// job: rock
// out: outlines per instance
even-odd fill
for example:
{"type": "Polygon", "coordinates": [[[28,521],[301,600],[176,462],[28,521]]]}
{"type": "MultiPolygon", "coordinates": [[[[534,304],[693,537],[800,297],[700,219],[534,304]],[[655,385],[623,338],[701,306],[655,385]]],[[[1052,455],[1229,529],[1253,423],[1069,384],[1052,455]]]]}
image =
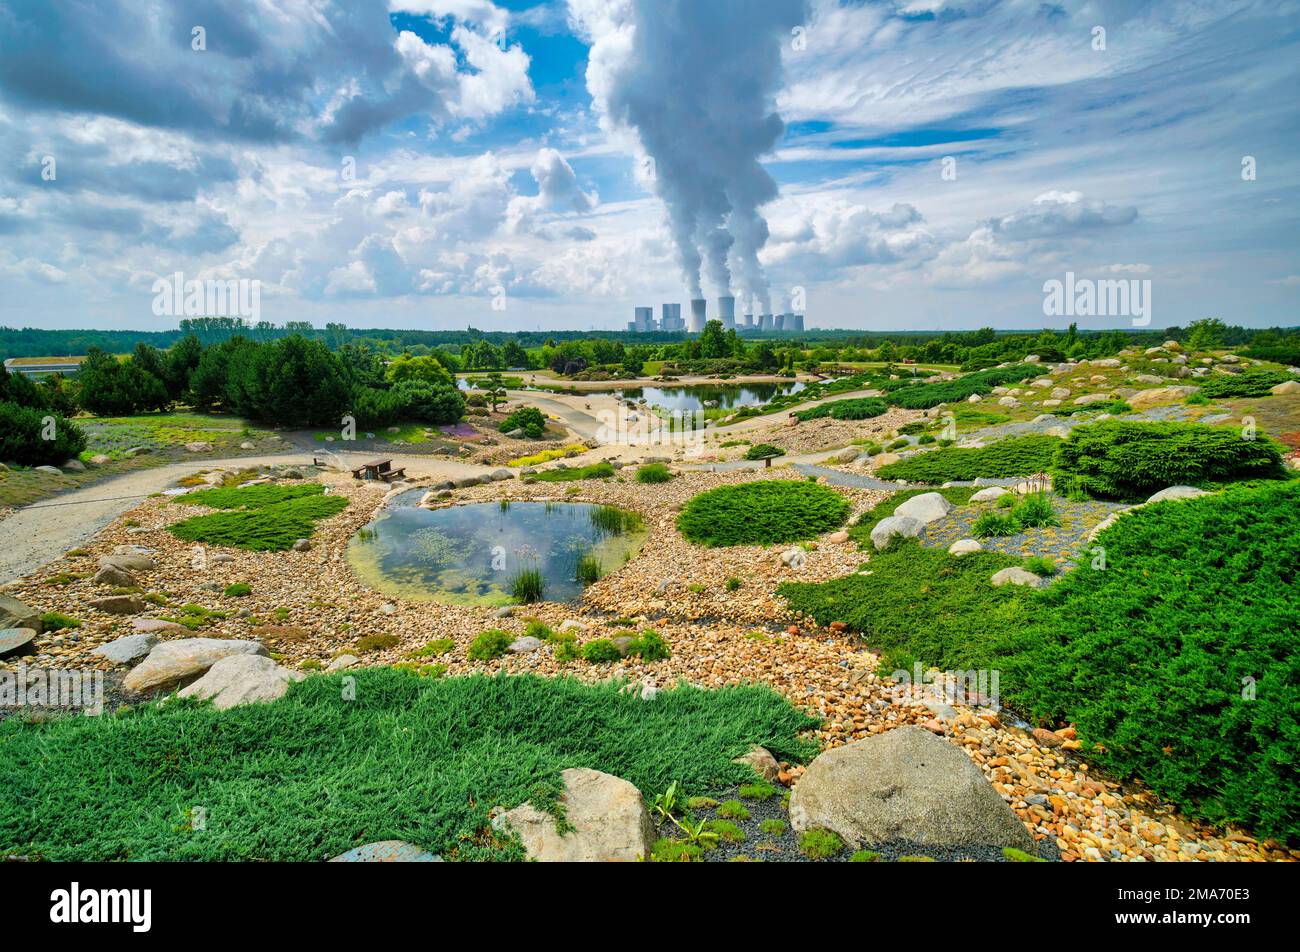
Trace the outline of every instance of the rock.
{"type": "Polygon", "coordinates": [[[289,683],[302,680],[305,676],[301,673],[284,668],[268,657],[251,654],[235,654],[222,658],[213,664],[202,677],[180,691],[178,696],[212,700],[215,708],[223,710],[249,703],[269,702],[280,698],[287,692],[289,683]]]}
{"type": "Polygon", "coordinates": [[[149,634],[168,633],[178,633],[188,631],[185,627],[177,623],[153,618],[137,618],[130,621],[133,631],[149,634]]]}
{"type": "Polygon", "coordinates": [[[1147,499],[1145,505],[1170,500],[1184,500],[1209,495],[1207,491],[1192,486],[1172,486],[1157,492],[1147,499]]]}
{"type": "Polygon", "coordinates": [[[91,650],[91,654],[97,655],[119,664],[126,664],[148,655],[159,641],[154,635],[141,633],[121,637],[91,650]]]}
{"type": "Polygon", "coordinates": [[[1141,391],[1126,399],[1135,410],[1144,409],[1157,404],[1181,400],[1198,392],[1198,388],[1191,386],[1172,386],[1149,389],[1141,391]]]}
{"type": "Polygon", "coordinates": [[[1011,408],[1019,406],[1019,402],[1015,397],[1009,396],[1004,396],[997,401],[999,406],[1011,408]]]}
{"type": "Polygon", "coordinates": [[[255,449],[255,444],[249,441],[245,441],[241,443],[239,448],[242,450],[250,450],[255,449]]]}
{"type": "Polygon", "coordinates": [[[979,767],[955,745],[918,727],[904,726],[824,752],[813,760],[794,789],[790,803],[791,825],[797,833],[820,827],[832,831],[854,849],[905,841],[931,847],[1012,847],[1035,854],[1034,841],[1022,823],[984,777],[979,767]]]}
{"type": "Polygon", "coordinates": [[[733,762],[740,764],[746,764],[750,766],[765,780],[775,782],[780,771],[779,764],[771,753],[764,747],[754,745],[747,753],[737,758],[733,762]]]}
{"type": "Polygon", "coordinates": [[[847,447],[837,452],[828,459],[828,462],[843,464],[849,464],[855,462],[860,453],[857,447],[847,447]]]}
{"type": "Polygon", "coordinates": [[[999,486],[994,486],[977,491],[971,497],[971,502],[986,502],[993,501],[1005,495],[1008,495],[1010,491],[1004,487],[999,486]]]}
{"type": "Polygon", "coordinates": [[[209,562],[213,564],[233,563],[237,560],[234,555],[227,553],[216,553],[209,556],[209,562]]]}
{"type": "Polygon", "coordinates": [[[878,468],[899,462],[902,458],[899,454],[891,452],[883,452],[874,457],[877,469],[878,468]]]}
{"type": "Polygon", "coordinates": [[[1099,535],[1104,531],[1109,528],[1120,518],[1120,512],[1113,512],[1099,523],[1099,524],[1089,531],[1085,537],[1085,541],[1090,543],[1099,535]]]}
{"type": "Polygon", "coordinates": [[[18,600],[8,595],[0,594],[0,628],[8,629],[23,628],[34,629],[37,633],[42,629],[41,613],[35,610],[18,600]]]}
{"type": "Polygon", "coordinates": [[[514,606],[502,606],[494,611],[492,617],[500,619],[508,618],[514,616],[514,606]]]}
{"type": "Polygon", "coordinates": [[[544,642],[535,637],[529,636],[524,636],[515,640],[509,645],[507,650],[518,654],[529,653],[540,649],[544,646],[544,642]]]}
{"type": "Polygon", "coordinates": [[[358,663],[358,658],[350,654],[343,654],[332,660],[326,668],[326,672],[336,672],[353,666],[358,663]]]}
{"type": "Polygon", "coordinates": [[[1291,380],[1276,385],[1270,389],[1270,395],[1285,395],[1289,394],[1300,393],[1300,381],[1291,380]]]}
{"type": "Polygon", "coordinates": [[[876,549],[882,549],[886,547],[894,536],[899,536],[909,538],[914,538],[922,534],[926,526],[915,518],[894,515],[881,520],[871,531],[871,539],[876,549]]]}
{"type": "Polygon", "coordinates": [[[1050,391],[1049,396],[1053,399],[1058,400],[1062,400],[1071,396],[1072,392],[1070,389],[1062,387],[1057,387],[1050,391]]]}
{"type": "Polygon", "coordinates": [[[1108,402],[1112,399],[1108,394],[1102,393],[1093,393],[1084,395],[1074,398],[1073,403],[1080,406],[1104,402],[1108,402]]]}
{"type": "Polygon", "coordinates": [[[192,453],[211,452],[213,449],[213,444],[206,441],[197,441],[184,444],[185,450],[192,453]]]}
{"type": "Polygon", "coordinates": [[[827,542],[833,544],[840,544],[848,542],[850,537],[848,532],[844,530],[840,530],[833,533],[827,537],[827,542]]]}
{"type": "Polygon", "coordinates": [[[481,482],[480,478],[475,476],[468,477],[464,477],[455,481],[455,488],[467,488],[479,485],[481,482]]]}
{"type": "Polygon", "coordinates": [[[924,524],[928,524],[946,516],[954,507],[941,493],[931,492],[918,495],[906,500],[895,509],[895,516],[912,518],[924,524]]]}
{"type": "Polygon", "coordinates": [[[189,638],[164,642],[156,646],[145,660],[128,674],[123,683],[128,690],[142,691],[190,678],[205,672],[220,660],[235,655],[266,655],[266,648],[258,642],[232,639],[189,638]]]}
{"type": "Polygon", "coordinates": [[[966,400],[966,402],[971,403],[977,403],[981,402],[982,398],[979,394],[971,394],[966,400]]]}
{"type": "Polygon", "coordinates": [[[544,862],[595,862],[616,861],[635,862],[649,855],[654,839],[654,830],[638,789],[630,783],[614,776],[586,768],[572,768],[562,771],[564,790],[559,799],[569,828],[563,835],[558,831],[554,817],[526,803],[495,818],[492,825],[499,830],[513,830],[519,835],[529,859],[544,862]]]}
{"type": "Polygon", "coordinates": [[[983,551],[983,546],[978,540],[970,539],[963,539],[955,542],[948,549],[949,554],[960,556],[977,552],[983,551]]]}
{"type": "Polygon", "coordinates": [[[38,632],[34,627],[5,627],[0,630],[0,657],[25,651],[27,646],[34,640],[38,632]]]}
{"type": "Polygon", "coordinates": [[[399,863],[410,862],[444,862],[441,857],[404,841],[396,840],[388,840],[362,845],[332,858],[327,862],[356,863],[389,862],[399,863]]]}
{"type": "Polygon", "coordinates": [[[524,438],[525,434],[524,430],[521,428],[517,428],[504,434],[507,438],[518,439],[524,438]]]}
{"type": "Polygon", "coordinates": [[[558,630],[562,632],[581,632],[585,630],[585,626],[580,622],[573,619],[568,619],[559,626],[558,630]]]}
{"type": "Polygon", "coordinates": [[[90,463],[93,465],[100,466],[105,465],[111,462],[111,457],[103,454],[98,454],[90,457],[90,463]]]}
{"type": "Polygon", "coordinates": [[[797,546],[795,546],[782,552],[781,557],[782,564],[788,567],[797,567],[801,566],[806,556],[805,550],[797,546]]]}
{"type": "Polygon", "coordinates": [[[513,471],[505,468],[501,468],[493,471],[489,477],[494,481],[501,481],[508,480],[514,477],[513,471]]]}
{"type": "Polygon", "coordinates": [[[1038,588],[1044,587],[1048,584],[1047,580],[1023,568],[1016,566],[1012,566],[1000,570],[991,577],[991,584],[996,587],[1000,587],[1009,584],[1038,588]]]}
{"type": "Polygon", "coordinates": [[[41,465],[33,467],[33,471],[53,475],[63,475],[62,471],[56,467],[48,465],[41,465]]]}
{"type": "MultiPolygon", "coordinates": [[[[111,614],[137,614],[145,610],[148,605],[141,599],[132,595],[117,595],[93,599],[88,602],[89,606],[99,611],[111,614]]],[[[101,574],[106,570],[101,570],[101,574]]]]}
{"type": "Polygon", "coordinates": [[[1052,748],[1061,746],[1064,742],[1064,739],[1054,732],[1043,728],[1034,728],[1031,733],[1035,740],[1042,746],[1052,748]]]}
{"type": "Polygon", "coordinates": [[[85,472],[87,468],[80,460],[74,459],[70,459],[61,464],[60,468],[65,471],[80,472],[85,472]]]}
{"type": "Polygon", "coordinates": [[[653,701],[657,696],[658,691],[657,687],[653,681],[647,681],[642,686],[640,693],[640,699],[643,701],[653,701]]]}
{"type": "Polygon", "coordinates": [[[99,563],[101,567],[111,567],[130,572],[148,572],[156,569],[156,564],[152,558],[141,552],[125,552],[119,553],[115,552],[113,555],[100,557],[99,563]]]}
{"type": "Polygon", "coordinates": [[[1091,361],[1091,366],[1110,368],[1116,368],[1122,366],[1122,361],[1117,358],[1105,358],[1091,361]]]}
{"type": "Polygon", "coordinates": [[[1041,361],[1041,357],[1039,355],[1035,355],[1031,354],[1024,358],[1023,362],[1031,364],[1038,363],[1041,361]]]}
{"type": "Polygon", "coordinates": [[[297,539],[292,546],[293,551],[302,552],[310,551],[312,547],[311,542],[307,539],[297,539]]]}

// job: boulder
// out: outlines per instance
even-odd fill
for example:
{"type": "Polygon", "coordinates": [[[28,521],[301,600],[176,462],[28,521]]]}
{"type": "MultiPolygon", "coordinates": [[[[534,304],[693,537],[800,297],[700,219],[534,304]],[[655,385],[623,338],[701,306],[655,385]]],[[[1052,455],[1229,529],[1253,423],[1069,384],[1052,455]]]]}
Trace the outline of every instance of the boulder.
{"type": "Polygon", "coordinates": [[[69,459],[60,465],[61,469],[66,472],[85,472],[87,468],[80,460],[74,459],[69,459]]]}
{"type": "Polygon", "coordinates": [[[779,773],[779,764],[771,753],[765,748],[755,744],[747,753],[735,759],[734,763],[750,765],[765,781],[775,781],[779,773]]]}
{"type": "Polygon", "coordinates": [[[828,462],[843,464],[848,464],[854,462],[860,454],[857,447],[847,447],[837,452],[830,457],[828,462]]]}
{"type": "Polygon", "coordinates": [[[1145,505],[1170,500],[1183,500],[1208,495],[1207,491],[1192,486],[1172,486],[1157,492],[1147,499],[1145,505]]]}
{"type": "Polygon", "coordinates": [[[129,572],[112,564],[108,564],[99,569],[92,579],[94,584],[118,587],[136,587],[139,581],[129,572]]]}
{"type": "Polygon", "coordinates": [[[925,525],[913,517],[894,515],[881,520],[871,531],[871,540],[876,549],[884,549],[896,535],[907,538],[914,538],[924,533],[925,525]]]}
{"type": "Polygon", "coordinates": [[[982,401],[982,397],[978,394],[971,394],[966,400],[966,402],[971,403],[978,403],[982,401]]]}
{"type": "Polygon", "coordinates": [[[1275,395],[1283,395],[1300,393],[1300,381],[1291,380],[1276,385],[1270,389],[1270,394],[1275,395]]]}
{"type": "Polygon", "coordinates": [[[1108,394],[1102,393],[1092,393],[1083,395],[1075,398],[1072,402],[1076,405],[1081,406],[1104,402],[1108,402],[1112,399],[1108,394]]]}
{"type": "Polygon", "coordinates": [[[301,673],[284,668],[268,657],[254,654],[233,654],[218,660],[197,680],[179,692],[180,696],[212,700],[215,708],[222,710],[249,703],[274,701],[287,693],[289,682],[302,680],[305,676],[301,673]]]}
{"type": "Polygon", "coordinates": [[[999,587],[1009,584],[1024,586],[1034,588],[1041,588],[1048,584],[1047,580],[1023,568],[1016,566],[1012,566],[1003,569],[994,574],[990,580],[993,587],[999,587]]]}
{"type": "Polygon", "coordinates": [[[978,540],[970,539],[964,539],[954,542],[948,549],[949,554],[960,556],[983,551],[983,546],[978,540]]]}
{"type": "Polygon", "coordinates": [[[197,441],[184,444],[185,450],[192,453],[210,452],[214,449],[212,443],[205,441],[197,441]]]}
{"type": "Polygon", "coordinates": [[[1105,358],[1091,361],[1091,366],[1111,368],[1116,368],[1122,366],[1122,361],[1117,358],[1105,358]]]}
{"type": "Polygon", "coordinates": [[[877,468],[899,462],[902,458],[899,454],[892,452],[883,452],[874,457],[877,468]]]}
{"type": "Polygon", "coordinates": [[[91,653],[116,663],[123,664],[130,663],[149,654],[158,642],[157,638],[151,634],[139,633],[118,638],[113,641],[92,649],[91,653]]]}
{"type": "Polygon", "coordinates": [[[936,848],[1011,847],[1035,854],[1034,841],[1025,826],[984,777],[979,767],[955,745],[919,727],[904,726],[821,753],[814,759],[792,793],[789,810],[792,827],[797,833],[820,827],[832,831],[853,849],[903,842],[936,848]]]}
{"type": "Polygon", "coordinates": [[[1198,392],[1198,388],[1191,386],[1171,386],[1150,389],[1141,391],[1128,398],[1128,402],[1135,410],[1144,409],[1158,404],[1181,400],[1198,392]]]}
{"type": "Polygon", "coordinates": [[[31,608],[24,603],[8,595],[0,594],[0,628],[7,629],[23,628],[34,629],[37,633],[42,629],[41,613],[31,608]]]}
{"type": "Polygon", "coordinates": [[[509,645],[507,650],[519,654],[528,653],[539,650],[544,646],[544,642],[535,637],[529,636],[524,636],[515,640],[509,645]]]}
{"type": "Polygon", "coordinates": [[[1095,540],[1097,536],[1110,527],[1119,519],[1121,513],[1117,512],[1113,512],[1104,519],[1087,533],[1085,537],[1085,542],[1091,542],[1095,540]]]}
{"type": "Polygon", "coordinates": [[[99,561],[101,568],[111,567],[130,572],[148,572],[156,569],[156,564],[153,559],[143,552],[134,551],[132,552],[116,552],[111,555],[101,557],[99,561]]]}
{"type": "Polygon", "coordinates": [[[141,599],[132,595],[117,595],[93,599],[88,602],[89,606],[99,611],[111,614],[137,614],[145,610],[148,605],[141,599]]]}
{"type": "Polygon", "coordinates": [[[103,454],[98,454],[90,457],[90,463],[93,465],[100,466],[105,465],[111,462],[111,457],[103,454]]]}
{"type": "Polygon", "coordinates": [[[336,672],[353,666],[358,663],[358,658],[350,654],[343,654],[332,660],[325,670],[328,672],[336,672]]]}
{"type": "Polygon", "coordinates": [[[931,492],[915,496],[905,501],[895,509],[895,516],[912,518],[924,524],[928,524],[944,517],[954,508],[951,502],[938,492],[931,492]]]}
{"type": "Polygon", "coordinates": [[[833,533],[827,537],[827,542],[833,544],[840,544],[848,542],[850,537],[848,532],[844,530],[840,530],[833,533]]]}
{"type": "Polygon", "coordinates": [[[1056,387],[1050,393],[1050,397],[1056,400],[1062,400],[1071,396],[1072,391],[1070,389],[1062,387],[1056,387]]]}
{"type": "Polygon", "coordinates": [[[190,638],[164,642],[156,646],[145,660],[128,674],[123,683],[128,690],[142,691],[191,678],[205,672],[220,660],[233,655],[266,655],[266,648],[258,642],[229,639],[201,638],[190,638]]]}
{"type": "Polygon", "coordinates": [[[1147,374],[1139,374],[1133,378],[1136,382],[1146,384],[1157,385],[1164,382],[1164,378],[1155,375],[1147,374]]]}
{"type": "Polygon", "coordinates": [[[306,552],[311,550],[311,542],[307,539],[297,539],[292,546],[293,551],[300,552],[306,552]]]}
{"type": "Polygon", "coordinates": [[[995,486],[979,490],[971,496],[971,502],[987,502],[996,500],[1002,496],[1007,495],[1011,492],[1004,487],[999,486],[995,486]]]}
{"type": "Polygon", "coordinates": [[[62,471],[56,467],[49,465],[40,465],[33,467],[33,472],[39,472],[51,475],[63,475],[62,471]]]}
{"type": "Polygon", "coordinates": [[[1019,402],[1015,397],[1009,396],[1004,396],[997,401],[999,406],[1011,408],[1019,406],[1019,402]]]}
{"type": "Polygon", "coordinates": [[[357,863],[391,862],[395,863],[412,862],[443,862],[441,857],[404,841],[396,840],[388,840],[358,846],[332,858],[327,862],[357,863]]]}
{"type": "Polygon", "coordinates": [[[495,470],[490,474],[490,478],[494,481],[502,481],[511,479],[514,475],[511,470],[504,468],[500,468],[495,470]]]}
{"type": "Polygon", "coordinates": [[[177,623],[153,618],[136,618],[131,621],[132,629],[137,632],[149,634],[168,633],[179,633],[189,631],[184,626],[177,623]]]}
{"type": "Polygon", "coordinates": [[[562,771],[564,789],[559,801],[566,818],[567,831],[560,834],[553,814],[538,810],[528,802],[493,819],[493,827],[501,831],[512,830],[518,834],[529,859],[544,862],[594,862],[617,861],[635,862],[649,855],[656,835],[639,791],[633,784],[614,776],[587,768],[572,768],[562,771]]]}
{"type": "Polygon", "coordinates": [[[0,629],[0,657],[22,652],[35,638],[38,630],[30,627],[7,627],[0,629]]]}

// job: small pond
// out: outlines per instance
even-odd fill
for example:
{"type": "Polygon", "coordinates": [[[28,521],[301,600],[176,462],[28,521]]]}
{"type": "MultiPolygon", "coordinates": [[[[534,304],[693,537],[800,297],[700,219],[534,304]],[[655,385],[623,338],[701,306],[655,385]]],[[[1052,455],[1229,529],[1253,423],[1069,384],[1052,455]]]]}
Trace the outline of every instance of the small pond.
{"type": "Polygon", "coordinates": [[[789,383],[751,383],[731,385],[715,384],[675,387],[652,387],[632,388],[616,392],[619,397],[636,402],[643,399],[652,406],[670,412],[693,412],[713,406],[726,410],[765,405],[779,395],[798,393],[806,388],[806,383],[793,381],[789,383]]]}
{"type": "Polygon", "coordinates": [[[545,601],[578,601],[584,587],[577,575],[580,561],[590,568],[594,559],[601,575],[611,572],[637,553],[647,534],[638,515],[610,507],[584,503],[536,502],[498,502],[452,506],[430,511],[414,505],[424,493],[418,490],[398,497],[376,520],[360,530],[347,547],[348,562],[361,579],[379,591],[397,597],[462,605],[504,605],[518,603],[511,591],[520,572],[533,571],[540,573],[545,601]]]}

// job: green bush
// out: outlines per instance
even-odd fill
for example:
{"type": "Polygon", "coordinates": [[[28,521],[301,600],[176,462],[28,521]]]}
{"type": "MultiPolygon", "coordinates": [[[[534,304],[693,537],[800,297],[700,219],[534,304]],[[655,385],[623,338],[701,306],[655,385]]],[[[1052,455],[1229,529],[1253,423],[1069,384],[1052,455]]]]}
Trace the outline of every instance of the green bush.
{"type": "Polygon", "coordinates": [[[591,663],[606,663],[621,660],[622,654],[617,647],[610,639],[595,639],[582,645],[579,653],[583,659],[591,663]]]}
{"type": "MultiPolygon", "coordinates": [[[[316,521],[335,515],[348,506],[348,500],[342,496],[313,494],[291,498],[283,502],[261,505],[255,508],[233,509],[193,517],[170,525],[167,529],[175,536],[186,541],[228,546],[254,551],[282,551],[290,549],[298,539],[311,537],[316,521]]],[[[267,486],[248,489],[270,489],[289,488],[267,486]]]]}
{"type": "Polygon", "coordinates": [[[992,478],[1026,477],[1049,470],[1053,464],[1057,450],[1063,441],[1058,436],[1030,435],[1004,439],[983,448],[943,448],[916,455],[880,468],[876,474],[884,479],[901,479],[911,482],[937,484],[953,480],[966,481],[981,477],[992,478]]]}
{"type": "Polygon", "coordinates": [[[801,421],[828,417],[839,420],[857,420],[874,418],[882,415],[888,411],[888,405],[880,398],[859,398],[828,402],[806,410],[796,412],[794,416],[801,421]]]}
{"type": "Polygon", "coordinates": [[[537,480],[543,482],[561,482],[578,481],[587,479],[606,478],[614,476],[616,472],[610,462],[602,462],[583,467],[567,467],[544,470],[538,472],[533,476],[537,480]]]}
{"type": "Polygon", "coordinates": [[[1256,397],[1268,396],[1272,387],[1285,382],[1297,379],[1293,374],[1276,371],[1253,370],[1237,374],[1216,374],[1203,379],[1199,393],[1213,399],[1256,397]]]}
{"type": "Polygon", "coordinates": [[[1043,375],[1043,369],[1040,365],[1022,364],[1006,368],[995,368],[970,374],[948,381],[904,387],[888,394],[888,402],[896,406],[911,409],[928,409],[943,403],[955,403],[963,401],[973,394],[987,394],[995,387],[1043,375]]]}
{"type": "Polygon", "coordinates": [[[515,639],[510,633],[496,629],[482,631],[473,641],[467,650],[467,659],[475,661],[490,661],[505,654],[509,646],[515,639]]]}
{"type": "Polygon", "coordinates": [[[1265,437],[1247,441],[1235,428],[1214,428],[1192,423],[1151,423],[1111,420],[1075,428],[1060,447],[1056,464],[1058,492],[1084,492],[1098,497],[1139,501],[1164,488],[1175,485],[1198,485],[1283,475],[1279,448],[1265,437]]]}
{"type": "Polygon", "coordinates": [[[408,658],[420,658],[440,656],[450,652],[454,647],[454,641],[450,638],[443,638],[430,641],[424,646],[409,653],[408,658]]]}
{"type": "Polygon", "coordinates": [[[246,597],[250,595],[252,591],[250,586],[246,583],[233,583],[225,588],[223,594],[228,597],[246,597]]]}
{"type": "Polygon", "coordinates": [[[1022,526],[1013,513],[1002,514],[992,511],[985,511],[978,517],[972,527],[972,533],[975,538],[980,539],[994,537],[1003,537],[1015,535],[1022,531],[1022,526]]]}
{"type": "Polygon", "coordinates": [[[635,475],[636,482],[646,484],[666,483],[673,478],[672,473],[666,465],[661,463],[653,463],[640,466],[635,475]]]}
{"type": "Polygon", "coordinates": [[[27,466],[58,465],[79,455],[86,447],[86,438],[81,429],[61,415],[52,411],[18,405],[12,402],[0,401],[0,460],[27,466]],[[42,437],[51,432],[55,438],[47,440],[42,437]],[[49,430],[46,425],[47,418],[53,423],[49,430]]]}
{"type": "Polygon", "coordinates": [[[743,458],[747,460],[754,461],[780,457],[786,455],[786,451],[780,448],[767,444],[757,444],[750,447],[745,453],[743,458]]]}
{"type": "Polygon", "coordinates": [[[1057,567],[1054,558],[1039,556],[1034,556],[1025,560],[1024,567],[1027,570],[1041,577],[1049,577],[1054,576],[1057,572],[1057,567]]]}
{"type": "Polygon", "coordinates": [[[51,632],[60,630],[78,628],[84,623],[80,620],[52,610],[41,615],[41,630],[45,632],[51,632]]]}
{"type": "Polygon", "coordinates": [[[514,600],[522,604],[527,604],[541,601],[544,595],[544,578],[539,569],[520,569],[510,581],[510,591],[514,600]]]}
{"type": "Polygon", "coordinates": [[[849,502],[842,495],[824,486],[791,480],[760,480],[723,487],[702,493],[691,499],[678,517],[677,527],[688,540],[711,547],[739,545],[762,545],[806,540],[841,527],[851,510],[849,502]]]}
{"type": "Polygon", "coordinates": [[[652,629],[645,629],[633,643],[629,650],[629,654],[641,657],[645,661],[655,661],[666,660],[672,655],[668,645],[659,633],[652,629]]]}
{"type": "Polygon", "coordinates": [[[545,431],[546,421],[541,411],[534,407],[525,407],[511,413],[498,427],[499,432],[508,433],[517,429],[522,430],[527,437],[535,439],[542,437],[545,431]]]}
{"type": "Polygon", "coordinates": [[[229,488],[220,487],[188,493],[176,498],[178,502],[188,505],[200,505],[216,509],[261,508],[305,497],[323,495],[325,487],[320,484],[309,483],[292,485],[270,484],[229,488]]]}
{"type": "Polygon", "coordinates": [[[1011,514],[1012,518],[1023,527],[1040,528],[1060,525],[1050,498],[1046,492],[1038,492],[1025,495],[1016,503],[1011,514]]]}

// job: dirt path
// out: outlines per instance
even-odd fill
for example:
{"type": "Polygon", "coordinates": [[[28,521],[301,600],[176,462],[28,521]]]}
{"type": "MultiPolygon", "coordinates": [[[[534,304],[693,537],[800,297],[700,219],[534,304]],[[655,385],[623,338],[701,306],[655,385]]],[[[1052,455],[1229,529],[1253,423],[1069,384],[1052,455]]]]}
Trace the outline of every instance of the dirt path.
{"type": "MultiPolygon", "coordinates": [[[[312,453],[298,451],[282,454],[184,462],[122,475],[20,509],[0,524],[4,544],[0,549],[0,584],[29,574],[72,548],[82,545],[124,512],[152,494],[173,487],[177,480],[200,471],[229,467],[248,467],[277,464],[310,464],[312,453]]],[[[448,460],[416,456],[392,456],[394,467],[405,467],[409,477],[429,476],[451,479],[488,472],[490,468],[448,460]]],[[[316,457],[329,458],[338,465],[355,464],[374,457],[374,453],[326,453],[317,449],[316,457]]]]}

